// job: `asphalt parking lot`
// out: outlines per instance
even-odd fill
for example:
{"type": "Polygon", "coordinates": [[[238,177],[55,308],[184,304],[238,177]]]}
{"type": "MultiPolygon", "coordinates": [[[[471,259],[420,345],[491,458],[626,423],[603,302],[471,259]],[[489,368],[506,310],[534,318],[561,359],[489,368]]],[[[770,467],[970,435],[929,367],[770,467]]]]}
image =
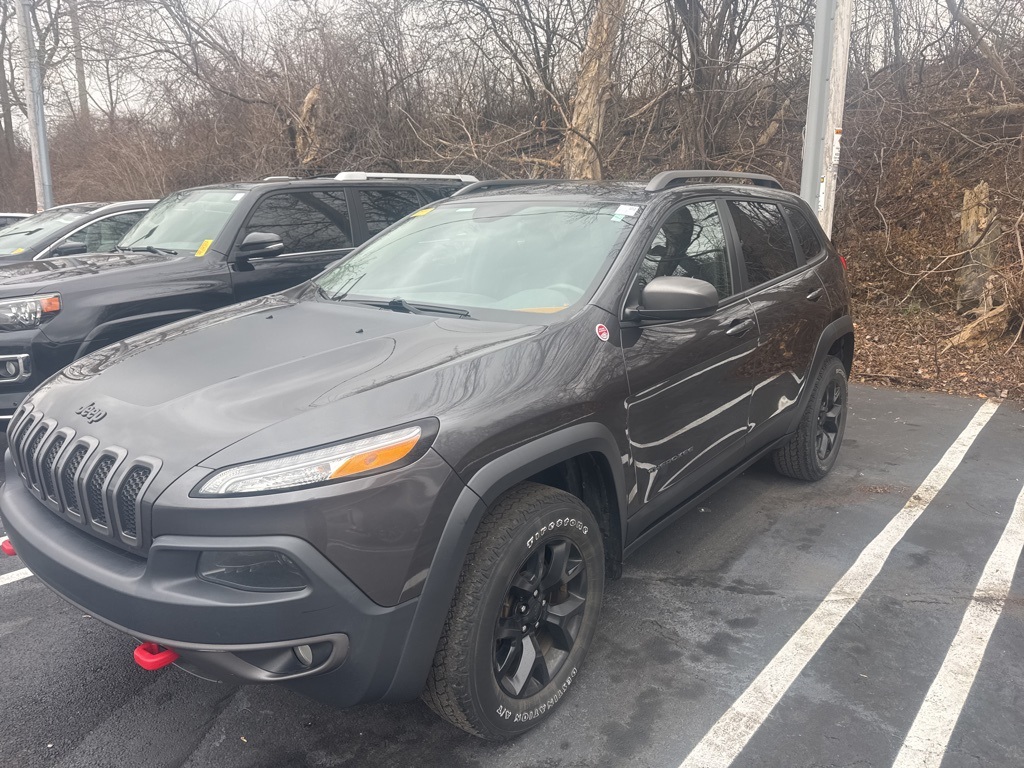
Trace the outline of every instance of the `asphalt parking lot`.
{"type": "Polygon", "coordinates": [[[196,679],[176,669],[145,673],[130,660],[133,642],[69,606],[31,576],[23,578],[18,558],[0,558],[0,756],[4,765],[33,766],[546,766],[716,766],[1024,766],[1024,564],[1017,560],[1023,529],[1020,497],[1024,483],[1024,412],[1019,404],[986,401],[852,386],[852,411],[839,463],[829,477],[813,486],[781,478],[765,466],[754,467],[635,556],[607,591],[602,628],[571,695],[553,718],[512,743],[482,743],[439,721],[420,702],[336,711],[278,688],[233,688],[196,679]]]}

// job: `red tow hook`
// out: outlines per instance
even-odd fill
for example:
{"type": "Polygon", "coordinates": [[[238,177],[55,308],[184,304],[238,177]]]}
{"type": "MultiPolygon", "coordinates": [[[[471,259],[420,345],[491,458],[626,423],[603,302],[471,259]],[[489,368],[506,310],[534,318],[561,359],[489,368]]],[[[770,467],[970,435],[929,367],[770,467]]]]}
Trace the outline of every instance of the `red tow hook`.
{"type": "Polygon", "coordinates": [[[179,657],[178,653],[168,648],[162,649],[157,643],[147,642],[136,647],[133,654],[135,662],[146,671],[154,671],[174,663],[179,657]]]}
{"type": "Polygon", "coordinates": [[[4,540],[0,545],[0,550],[6,555],[11,556],[15,556],[16,552],[14,547],[12,543],[8,540],[4,540]]]}

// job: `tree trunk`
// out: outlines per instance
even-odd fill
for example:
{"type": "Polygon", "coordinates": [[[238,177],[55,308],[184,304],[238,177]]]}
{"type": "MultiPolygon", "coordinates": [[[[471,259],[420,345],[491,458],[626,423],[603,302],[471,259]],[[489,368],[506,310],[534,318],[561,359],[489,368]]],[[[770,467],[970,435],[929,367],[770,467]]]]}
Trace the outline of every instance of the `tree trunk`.
{"type": "Polygon", "coordinates": [[[610,96],[611,76],[616,54],[616,48],[622,17],[626,4],[625,0],[598,0],[594,18],[589,29],[581,67],[571,121],[563,150],[562,167],[566,178],[602,179],[602,165],[598,147],[602,132],[607,102],[610,96]]]}
{"type": "Polygon", "coordinates": [[[69,10],[71,30],[79,106],[79,120],[85,122],[89,120],[89,108],[81,32],[77,0],[69,0],[68,10],[69,10]]]}

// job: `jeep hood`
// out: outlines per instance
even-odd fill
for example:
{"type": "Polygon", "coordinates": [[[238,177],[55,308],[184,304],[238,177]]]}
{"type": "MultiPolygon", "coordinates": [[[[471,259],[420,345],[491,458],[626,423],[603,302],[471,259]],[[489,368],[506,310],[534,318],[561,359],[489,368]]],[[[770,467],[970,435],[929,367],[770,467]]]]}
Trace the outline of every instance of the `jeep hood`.
{"type": "Polygon", "coordinates": [[[82,358],[42,385],[27,402],[57,423],[98,439],[101,445],[118,445],[134,456],[147,455],[161,459],[167,468],[181,472],[246,437],[286,420],[301,422],[304,428],[293,439],[303,445],[268,444],[262,455],[282,453],[437,414],[434,391],[441,371],[538,333],[543,327],[377,310],[371,307],[275,295],[198,316],[129,339],[82,358]]]}

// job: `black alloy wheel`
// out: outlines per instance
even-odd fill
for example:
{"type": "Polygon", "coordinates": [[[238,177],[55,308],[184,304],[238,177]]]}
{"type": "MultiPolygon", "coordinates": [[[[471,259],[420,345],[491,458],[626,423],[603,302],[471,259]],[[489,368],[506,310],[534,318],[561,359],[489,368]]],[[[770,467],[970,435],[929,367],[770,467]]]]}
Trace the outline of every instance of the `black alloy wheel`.
{"type": "Polygon", "coordinates": [[[815,438],[816,452],[820,461],[825,462],[838,444],[841,427],[845,412],[845,393],[838,382],[832,381],[825,389],[820,402],[818,417],[818,430],[815,438]]]}
{"type": "Polygon", "coordinates": [[[773,452],[774,467],[782,474],[797,479],[813,481],[823,478],[834,466],[841,446],[846,424],[848,391],[846,370],[842,362],[834,357],[830,356],[825,359],[815,378],[809,399],[795,431],[784,445],[773,452]]]}
{"type": "Polygon", "coordinates": [[[530,729],[559,709],[570,693],[597,629],[604,590],[604,537],[594,514],[579,498],[561,489],[526,481],[503,493],[489,508],[477,527],[459,579],[422,699],[442,718],[472,734],[494,740],[505,740],[530,729]]]}
{"type": "Polygon", "coordinates": [[[587,599],[587,574],[585,561],[578,547],[568,539],[556,538],[547,541],[524,561],[510,584],[495,625],[494,674],[501,688],[510,696],[520,699],[535,695],[559,675],[575,643],[582,621],[587,599]]]}

